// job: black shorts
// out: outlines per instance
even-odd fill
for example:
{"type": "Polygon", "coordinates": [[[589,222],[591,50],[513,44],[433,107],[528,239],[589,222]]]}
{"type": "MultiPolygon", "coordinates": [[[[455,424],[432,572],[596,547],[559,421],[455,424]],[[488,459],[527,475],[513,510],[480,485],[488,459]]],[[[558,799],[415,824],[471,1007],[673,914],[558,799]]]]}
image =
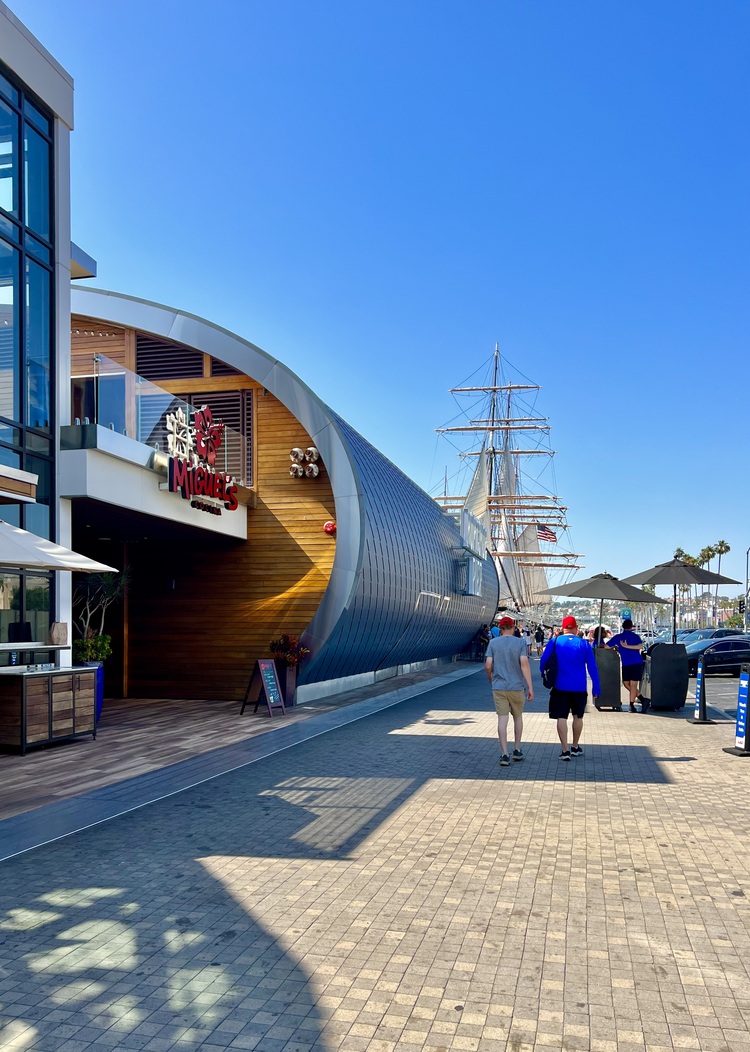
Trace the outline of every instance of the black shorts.
{"type": "Polygon", "coordinates": [[[640,682],[643,674],[643,664],[639,662],[636,664],[622,665],[622,679],[623,683],[628,682],[640,682]]]}
{"type": "Polygon", "coordinates": [[[554,719],[567,719],[569,715],[581,718],[585,713],[588,693],[565,691],[554,688],[550,691],[549,702],[549,718],[554,719]]]}

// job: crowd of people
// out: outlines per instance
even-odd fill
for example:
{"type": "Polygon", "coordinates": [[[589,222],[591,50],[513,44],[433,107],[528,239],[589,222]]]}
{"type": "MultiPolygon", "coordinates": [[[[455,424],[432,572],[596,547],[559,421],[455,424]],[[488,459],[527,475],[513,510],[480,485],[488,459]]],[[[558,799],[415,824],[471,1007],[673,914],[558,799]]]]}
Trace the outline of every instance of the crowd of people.
{"type": "Polygon", "coordinates": [[[648,703],[640,693],[640,683],[643,673],[643,642],[634,630],[631,619],[623,619],[621,632],[614,634],[605,625],[594,626],[587,632],[581,629],[572,615],[565,616],[560,627],[523,624],[506,615],[490,624],[483,624],[474,637],[474,657],[484,661],[497,715],[497,730],[500,748],[500,766],[524,760],[522,745],[524,703],[534,699],[530,660],[535,647],[540,661],[542,680],[549,693],[548,711],[550,719],[554,719],[561,748],[559,759],[564,762],[584,756],[580,742],[588,695],[588,679],[595,705],[601,694],[599,671],[594,651],[597,646],[613,649],[619,653],[622,672],[622,683],[628,693],[630,712],[637,712],[636,701],[640,701],[642,713],[648,712],[648,703]],[[508,741],[508,720],[513,717],[513,749],[511,754],[508,741]]]}

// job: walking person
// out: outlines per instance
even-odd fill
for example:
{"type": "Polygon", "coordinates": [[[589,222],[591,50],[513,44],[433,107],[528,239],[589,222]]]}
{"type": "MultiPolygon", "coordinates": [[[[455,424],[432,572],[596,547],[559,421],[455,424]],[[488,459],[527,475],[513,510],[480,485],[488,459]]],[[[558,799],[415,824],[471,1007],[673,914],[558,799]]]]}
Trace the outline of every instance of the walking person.
{"type": "Polygon", "coordinates": [[[511,759],[508,749],[507,731],[508,717],[512,712],[514,728],[514,750],[512,756],[513,761],[520,762],[524,759],[521,744],[525,699],[533,700],[534,696],[530,667],[525,642],[514,635],[514,620],[509,617],[502,617],[499,622],[500,636],[491,639],[486,652],[485,669],[492,688],[493,698],[498,719],[498,735],[501,751],[500,766],[509,766],[511,759]]]}
{"type": "Polygon", "coordinates": [[[537,656],[541,656],[544,646],[545,637],[544,630],[541,624],[537,626],[534,637],[536,645],[537,656]]]}
{"type": "Polygon", "coordinates": [[[531,658],[532,654],[532,647],[533,643],[531,629],[528,624],[524,626],[523,633],[523,637],[527,650],[527,657],[531,658]]]}
{"type": "Polygon", "coordinates": [[[476,661],[484,661],[486,648],[489,642],[490,636],[489,626],[485,623],[478,630],[473,640],[473,656],[476,661]]]}
{"type": "Polygon", "coordinates": [[[593,650],[589,642],[579,637],[576,619],[569,615],[562,620],[562,633],[548,642],[540,660],[540,669],[542,673],[550,659],[551,652],[555,651],[557,670],[554,686],[550,689],[549,706],[549,717],[555,720],[562,749],[559,758],[563,762],[582,756],[584,751],[579,745],[588,695],[586,673],[591,676],[593,697],[596,701],[600,694],[600,681],[593,650]],[[568,718],[572,713],[572,746],[568,748],[568,718]]]}
{"type": "Polygon", "coordinates": [[[623,684],[629,695],[629,711],[633,713],[637,712],[635,704],[636,700],[641,700],[641,713],[646,714],[648,710],[648,704],[645,699],[640,696],[640,683],[643,674],[642,639],[633,630],[632,620],[626,618],[622,623],[622,631],[618,634],[613,636],[605,645],[619,650],[622,666],[622,678],[623,684]]]}

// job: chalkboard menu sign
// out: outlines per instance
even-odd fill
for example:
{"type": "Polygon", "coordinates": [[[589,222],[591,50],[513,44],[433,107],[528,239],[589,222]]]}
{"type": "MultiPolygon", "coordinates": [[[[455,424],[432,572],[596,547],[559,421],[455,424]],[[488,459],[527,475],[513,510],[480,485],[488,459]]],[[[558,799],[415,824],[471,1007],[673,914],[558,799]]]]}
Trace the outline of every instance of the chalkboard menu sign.
{"type": "Polygon", "coordinates": [[[285,715],[285,708],[277,671],[274,659],[258,659],[255,664],[254,670],[242,705],[240,715],[244,713],[247,704],[255,700],[254,712],[257,712],[264,697],[269,714],[273,718],[274,709],[280,709],[282,714],[285,715]]]}

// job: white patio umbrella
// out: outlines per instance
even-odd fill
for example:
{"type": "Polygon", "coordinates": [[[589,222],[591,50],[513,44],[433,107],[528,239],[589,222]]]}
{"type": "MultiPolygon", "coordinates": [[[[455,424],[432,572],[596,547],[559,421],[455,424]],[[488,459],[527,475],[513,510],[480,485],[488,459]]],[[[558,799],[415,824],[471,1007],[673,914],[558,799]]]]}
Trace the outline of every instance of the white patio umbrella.
{"type": "Polygon", "coordinates": [[[44,571],[49,570],[77,571],[91,573],[120,572],[115,568],[88,558],[83,555],[0,520],[0,566],[10,568],[18,568],[44,571]]]}

